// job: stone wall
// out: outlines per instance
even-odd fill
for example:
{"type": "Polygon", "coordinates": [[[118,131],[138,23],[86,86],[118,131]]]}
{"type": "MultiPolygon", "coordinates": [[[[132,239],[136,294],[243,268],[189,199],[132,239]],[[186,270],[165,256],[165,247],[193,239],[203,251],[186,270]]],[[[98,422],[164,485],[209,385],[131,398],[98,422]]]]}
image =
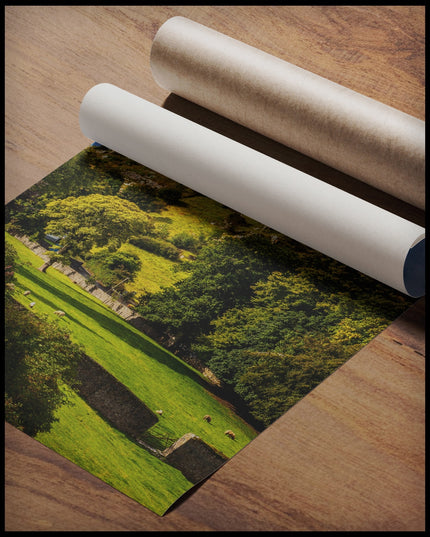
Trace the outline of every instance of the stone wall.
{"type": "MultiPolygon", "coordinates": [[[[83,289],[90,293],[123,318],[132,324],[144,323],[142,317],[124,304],[114,298],[96,284],[89,283],[86,277],[71,267],[54,261],[51,266],[66,275],[72,281],[83,289]]],[[[15,237],[42,259],[44,262],[48,262],[50,258],[46,253],[46,248],[32,241],[25,236],[19,236],[15,235],[15,237]]]]}
{"type": "Polygon", "coordinates": [[[117,429],[136,440],[158,421],[158,417],[137,397],[113,376],[88,356],[81,361],[78,370],[78,377],[79,385],[77,391],[88,404],[117,429]]]}
{"type": "Polygon", "coordinates": [[[188,480],[193,483],[197,483],[208,476],[215,471],[228,460],[224,455],[218,452],[207,444],[199,437],[192,433],[187,433],[179,439],[162,453],[167,463],[181,471],[188,480]]]}

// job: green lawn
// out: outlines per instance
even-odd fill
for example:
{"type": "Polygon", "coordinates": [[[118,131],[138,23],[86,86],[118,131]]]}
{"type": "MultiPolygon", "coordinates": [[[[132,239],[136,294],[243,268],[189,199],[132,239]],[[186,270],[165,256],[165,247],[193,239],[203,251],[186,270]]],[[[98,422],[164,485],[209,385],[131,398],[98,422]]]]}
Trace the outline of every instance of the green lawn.
{"type": "Polygon", "coordinates": [[[219,204],[215,203],[214,201],[203,196],[196,196],[183,199],[188,207],[184,207],[171,205],[164,209],[160,213],[160,217],[169,219],[169,237],[171,238],[177,234],[184,232],[195,235],[198,237],[202,234],[209,237],[220,233],[220,229],[216,226],[222,226],[224,220],[232,211],[219,204]]]}
{"type": "Polygon", "coordinates": [[[59,421],[55,423],[50,433],[39,433],[36,438],[42,443],[80,466],[135,500],[161,515],[185,492],[193,485],[181,474],[181,472],[157,459],[108,424],[74,392],[68,389],[69,405],[64,405],[58,413],[59,421]]]}
{"type": "MultiPolygon", "coordinates": [[[[44,314],[67,327],[73,340],[82,345],[87,353],[133,392],[152,410],[162,409],[163,413],[158,422],[150,431],[159,436],[178,438],[189,431],[195,434],[230,458],[256,436],[256,432],[209,393],[207,382],[199,373],[127,323],[94,297],[69,280],[66,276],[51,267],[44,274],[37,269],[43,262],[16,239],[6,235],[6,240],[11,241],[19,255],[20,264],[16,271],[15,298],[27,307],[34,301],[33,311],[37,314],[44,314]],[[223,434],[226,429],[235,431],[236,439],[232,440],[223,434]],[[66,317],[57,318],[53,312],[60,309],[66,312],[66,317]],[[201,418],[207,413],[213,418],[210,424],[201,418]],[[23,292],[28,289],[32,292],[24,297],[23,292]]],[[[160,505],[166,505],[171,501],[165,499],[165,483],[171,481],[171,488],[185,491],[189,486],[180,472],[148,455],[124,436],[101,420],[75,393],[72,406],[63,406],[58,413],[59,421],[50,432],[40,436],[40,440],[69,458],[80,457],[77,463],[105,480],[106,467],[123,467],[126,477],[115,470],[110,477],[112,485],[128,494],[124,489],[124,478],[131,490],[149,490],[154,486],[160,493],[160,505]],[[160,478],[160,483],[154,481],[152,470],[158,475],[159,471],[146,469],[149,462],[156,467],[162,464],[167,477],[160,478]],[[109,463],[105,462],[109,445],[109,463]],[[81,423],[76,416],[86,416],[81,423]],[[122,465],[127,458],[127,469],[122,465]],[[81,441],[86,450],[80,448],[81,441]],[[102,438],[110,438],[108,443],[102,438]]],[[[159,493],[151,492],[151,497],[159,493]]]]}
{"type": "Polygon", "coordinates": [[[132,282],[128,282],[124,285],[127,291],[134,291],[137,297],[142,294],[149,293],[154,293],[158,291],[163,287],[168,287],[180,280],[188,276],[188,273],[176,269],[178,266],[180,269],[180,263],[167,259],[163,257],[139,248],[129,243],[124,243],[119,250],[132,254],[137,255],[141,263],[141,267],[132,282]]]}

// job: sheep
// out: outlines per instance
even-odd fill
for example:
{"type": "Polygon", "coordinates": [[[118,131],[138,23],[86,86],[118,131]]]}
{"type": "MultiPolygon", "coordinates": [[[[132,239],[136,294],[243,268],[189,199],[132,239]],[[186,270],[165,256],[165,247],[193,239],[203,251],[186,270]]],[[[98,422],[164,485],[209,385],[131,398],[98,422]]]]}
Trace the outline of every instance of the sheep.
{"type": "Polygon", "coordinates": [[[234,440],[235,439],[235,435],[233,431],[229,430],[226,430],[224,434],[230,437],[230,438],[234,440]]]}
{"type": "Polygon", "coordinates": [[[156,414],[161,415],[163,414],[163,410],[159,409],[155,411],[156,414]]]}
{"type": "Polygon", "coordinates": [[[59,317],[63,317],[65,314],[65,312],[60,310],[56,310],[55,312],[54,310],[54,314],[58,316],[59,317]]]}
{"type": "Polygon", "coordinates": [[[31,302],[29,305],[31,306],[29,307],[33,307],[37,304],[35,302],[31,302]]]}
{"type": "Polygon", "coordinates": [[[209,424],[211,421],[211,416],[209,415],[205,415],[203,418],[203,420],[207,421],[209,424]]]}
{"type": "Polygon", "coordinates": [[[27,296],[32,292],[29,290],[25,290],[27,291],[24,291],[23,295],[26,296],[27,296]]]}

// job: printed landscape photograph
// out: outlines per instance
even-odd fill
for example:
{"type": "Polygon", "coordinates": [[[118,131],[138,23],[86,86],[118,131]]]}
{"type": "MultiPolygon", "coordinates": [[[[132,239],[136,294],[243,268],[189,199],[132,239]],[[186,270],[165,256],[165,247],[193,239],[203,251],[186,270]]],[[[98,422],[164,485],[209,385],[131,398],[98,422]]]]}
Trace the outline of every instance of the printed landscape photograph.
{"type": "Polygon", "coordinates": [[[88,147],[5,207],[5,416],[11,424],[159,515],[163,515],[183,494],[220,467],[370,341],[411,305],[414,300],[282,235],[210,199],[100,145],[88,147]]]}

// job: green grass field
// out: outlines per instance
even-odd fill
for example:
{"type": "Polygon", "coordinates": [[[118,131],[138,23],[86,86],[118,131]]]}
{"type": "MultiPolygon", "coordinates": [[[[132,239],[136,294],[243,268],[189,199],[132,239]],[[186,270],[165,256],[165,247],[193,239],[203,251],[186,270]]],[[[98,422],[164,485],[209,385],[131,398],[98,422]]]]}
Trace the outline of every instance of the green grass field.
{"type": "Polygon", "coordinates": [[[178,263],[155,254],[141,249],[129,243],[124,243],[118,251],[123,251],[137,256],[141,263],[141,267],[132,282],[127,282],[125,288],[129,291],[134,291],[137,297],[143,293],[154,293],[158,291],[163,287],[168,287],[189,275],[187,273],[176,269],[178,267],[178,263]]]}
{"type": "MultiPolygon", "coordinates": [[[[30,302],[36,302],[32,310],[36,314],[43,314],[67,327],[73,340],[81,345],[89,355],[126,386],[152,410],[163,409],[158,423],[148,431],[159,437],[178,438],[190,431],[230,458],[256,436],[256,432],[209,392],[207,381],[195,370],[127,323],[94,297],[69,280],[65,275],[51,267],[44,273],[37,270],[43,262],[20,242],[6,234],[6,240],[11,242],[18,253],[19,261],[16,271],[14,298],[30,309],[30,302]],[[226,429],[234,430],[236,437],[234,441],[223,434],[226,429]],[[59,309],[67,312],[65,317],[57,318],[53,312],[59,309]],[[201,418],[206,414],[212,415],[212,422],[208,423],[201,418]],[[24,290],[31,290],[31,295],[24,296],[24,290]]],[[[37,439],[160,514],[177,498],[192,486],[179,471],[157,460],[105,422],[72,391],[69,398],[72,404],[61,407],[58,412],[58,420],[49,433],[39,434],[37,439]]]]}
{"type": "Polygon", "coordinates": [[[67,390],[70,404],[64,405],[58,413],[59,420],[49,433],[39,433],[36,438],[42,443],[145,506],[161,515],[185,492],[193,485],[179,471],[162,462],[137,445],[120,432],[110,426],[71,389],[67,390]]]}
{"type": "Polygon", "coordinates": [[[169,219],[169,234],[170,238],[180,232],[184,232],[197,235],[204,234],[207,238],[220,233],[219,226],[222,226],[224,220],[232,211],[208,198],[200,195],[183,199],[188,206],[184,207],[171,205],[161,211],[159,217],[169,219]]]}

